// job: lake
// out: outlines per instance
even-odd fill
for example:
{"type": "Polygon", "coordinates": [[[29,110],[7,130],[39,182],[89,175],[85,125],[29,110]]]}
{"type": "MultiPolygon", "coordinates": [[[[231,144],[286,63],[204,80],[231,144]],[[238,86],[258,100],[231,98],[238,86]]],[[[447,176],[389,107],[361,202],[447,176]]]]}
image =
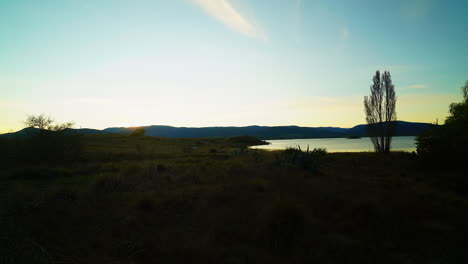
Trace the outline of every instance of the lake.
{"type": "MultiPolygon", "coordinates": [[[[324,148],[329,152],[354,152],[373,151],[373,147],[372,143],[368,137],[364,137],[357,139],[338,138],[302,139],[269,140],[265,141],[271,144],[268,145],[256,146],[251,147],[254,149],[279,150],[289,147],[295,147],[300,146],[304,151],[308,145],[310,149],[317,148],[324,148]]],[[[392,142],[392,151],[400,151],[411,152],[416,150],[415,140],[416,136],[402,136],[400,137],[393,137],[392,142]]]]}

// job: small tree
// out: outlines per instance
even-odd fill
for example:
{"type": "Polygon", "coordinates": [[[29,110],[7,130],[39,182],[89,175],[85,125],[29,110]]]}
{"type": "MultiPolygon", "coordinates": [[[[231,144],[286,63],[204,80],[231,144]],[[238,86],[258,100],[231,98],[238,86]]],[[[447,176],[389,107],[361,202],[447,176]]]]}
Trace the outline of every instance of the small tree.
{"type": "Polygon", "coordinates": [[[47,131],[58,132],[63,131],[66,129],[72,128],[74,124],[73,122],[69,122],[60,124],[55,124],[54,126],[54,121],[50,116],[46,116],[43,114],[39,114],[41,115],[29,115],[24,123],[25,123],[26,127],[31,127],[39,129],[40,133],[43,134],[47,132],[47,131]]]}
{"type": "Polygon", "coordinates": [[[381,75],[379,70],[377,70],[373,78],[373,83],[370,87],[371,95],[364,97],[364,103],[368,132],[376,152],[386,153],[390,152],[392,137],[394,136],[396,128],[396,96],[393,83],[392,82],[390,72],[386,71],[381,75]]]}

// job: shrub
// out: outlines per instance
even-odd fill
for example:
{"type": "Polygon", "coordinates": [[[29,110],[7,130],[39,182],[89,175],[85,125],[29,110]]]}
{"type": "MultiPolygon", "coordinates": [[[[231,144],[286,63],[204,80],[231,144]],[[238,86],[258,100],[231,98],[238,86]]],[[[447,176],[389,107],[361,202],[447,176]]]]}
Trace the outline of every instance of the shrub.
{"type": "Polygon", "coordinates": [[[462,89],[464,98],[462,102],[458,103],[454,103],[450,105],[450,114],[447,118],[444,125],[431,127],[417,138],[417,151],[423,161],[427,162],[431,167],[436,166],[447,168],[459,167],[464,165],[468,156],[468,80],[462,89]]]}
{"type": "Polygon", "coordinates": [[[462,133],[456,128],[449,125],[445,125],[443,126],[438,126],[430,128],[417,138],[417,152],[424,162],[434,167],[434,166],[446,168],[453,167],[459,167],[463,165],[468,157],[467,153],[468,143],[468,136],[462,133]]]}
{"type": "Polygon", "coordinates": [[[315,148],[311,151],[308,146],[304,152],[299,145],[296,147],[289,147],[276,156],[278,162],[282,165],[298,167],[304,169],[316,172],[318,169],[319,163],[322,156],[326,155],[327,151],[323,148],[315,148]]]}
{"type": "Polygon", "coordinates": [[[135,137],[140,137],[145,135],[146,131],[143,127],[137,127],[130,135],[130,136],[135,137]]]}

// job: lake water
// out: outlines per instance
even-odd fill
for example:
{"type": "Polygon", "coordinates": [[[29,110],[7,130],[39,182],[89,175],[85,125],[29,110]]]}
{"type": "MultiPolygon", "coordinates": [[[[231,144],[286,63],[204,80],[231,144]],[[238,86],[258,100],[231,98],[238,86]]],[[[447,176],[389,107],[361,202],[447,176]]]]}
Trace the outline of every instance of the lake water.
{"type": "MultiPolygon", "coordinates": [[[[371,140],[367,137],[357,139],[337,138],[304,139],[297,139],[275,140],[266,140],[270,145],[253,146],[254,149],[279,150],[289,147],[295,147],[300,146],[304,151],[308,145],[310,149],[317,148],[324,148],[329,152],[353,152],[374,151],[371,140]]],[[[415,139],[417,137],[411,136],[403,136],[399,137],[393,137],[392,142],[392,151],[402,151],[411,152],[416,150],[415,139]]]]}

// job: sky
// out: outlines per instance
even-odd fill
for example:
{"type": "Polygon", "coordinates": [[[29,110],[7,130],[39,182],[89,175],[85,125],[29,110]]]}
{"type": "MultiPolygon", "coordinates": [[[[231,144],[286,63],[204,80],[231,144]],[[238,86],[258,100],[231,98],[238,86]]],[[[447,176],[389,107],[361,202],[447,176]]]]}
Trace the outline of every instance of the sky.
{"type": "Polygon", "coordinates": [[[120,126],[165,125],[198,127],[205,126],[286,125],[351,127],[365,122],[363,97],[370,93],[369,85],[376,70],[390,70],[398,99],[396,108],[398,120],[442,123],[448,113],[449,103],[462,100],[460,89],[468,78],[468,19],[468,1],[406,0],[384,1],[374,0],[66,0],[0,0],[0,133],[20,130],[27,115],[44,113],[51,116],[58,122],[75,121],[76,127],[101,128],[120,126]]]}

